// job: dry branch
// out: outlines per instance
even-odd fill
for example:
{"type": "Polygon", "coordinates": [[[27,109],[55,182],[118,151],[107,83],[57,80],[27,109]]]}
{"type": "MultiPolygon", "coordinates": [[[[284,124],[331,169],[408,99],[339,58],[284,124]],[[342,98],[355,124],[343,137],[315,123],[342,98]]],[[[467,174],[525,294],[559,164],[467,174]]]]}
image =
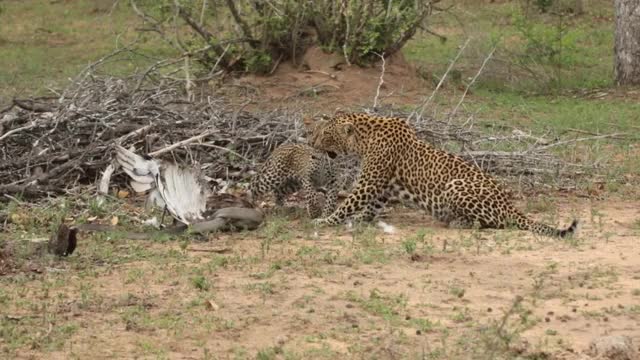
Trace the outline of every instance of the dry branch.
{"type": "Polygon", "coordinates": [[[428,98],[425,99],[420,106],[420,111],[415,111],[409,116],[412,118],[417,115],[418,118],[422,118],[427,106],[428,106],[444,82],[449,73],[469,43],[471,38],[468,38],[462,46],[455,57],[450,63],[448,67],[443,75],[440,79],[436,87],[428,98]]]}
{"type": "MultiPolygon", "coordinates": [[[[207,98],[206,100],[183,101],[183,88],[179,81],[163,81],[163,84],[142,88],[138,86],[138,76],[127,79],[97,76],[89,70],[86,76],[80,76],[65,92],[63,97],[43,104],[50,107],[51,112],[43,113],[15,107],[3,116],[4,132],[0,139],[0,193],[12,194],[21,193],[31,198],[36,198],[53,193],[61,194],[78,185],[93,185],[102,177],[102,173],[113,160],[113,145],[133,146],[138,149],[174,162],[200,165],[209,179],[225,179],[233,175],[236,182],[246,180],[254,169],[277,145],[292,138],[300,137],[289,114],[274,112],[261,113],[258,117],[240,108],[228,104],[222,99],[207,98]]],[[[112,184],[124,186],[127,179],[116,172],[112,184]]]]}
{"type": "MultiPolygon", "coordinates": [[[[223,98],[208,96],[201,99],[185,100],[183,80],[174,81],[154,75],[157,69],[145,70],[150,79],[162,79],[159,83],[141,87],[139,75],[124,79],[96,75],[91,66],[63,92],[59,99],[37,99],[37,103],[50,110],[46,112],[14,106],[2,116],[4,132],[0,138],[0,194],[22,194],[32,199],[72,191],[77,186],[95,186],[114,158],[114,145],[134,146],[137,150],[170,161],[199,167],[212,187],[224,183],[246,183],[274,148],[281,143],[305,138],[299,126],[305,108],[289,112],[276,110],[254,114],[245,110],[249,102],[233,106],[223,98]]],[[[541,136],[514,129],[509,133],[487,135],[477,131],[472,122],[432,119],[420,115],[435,93],[411,114],[380,106],[372,112],[408,118],[421,138],[437,146],[457,153],[486,170],[511,177],[553,175],[569,179],[579,172],[586,172],[581,166],[562,162],[547,151],[552,148],[577,142],[620,136],[616,134],[552,142],[541,136]],[[514,149],[508,152],[496,150],[514,149]]],[[[351,156],[339,161],[342,189],[349,188],[358,174],[358,161],[351,156]]],[[[127,177],[115,170],[110,183],[117,187],[127,186],[127,177]]],[[[380,105],[377,92],[373,104],[380,105]]],[[[383,83],[384,66],[378,87],[383,83]]]]}

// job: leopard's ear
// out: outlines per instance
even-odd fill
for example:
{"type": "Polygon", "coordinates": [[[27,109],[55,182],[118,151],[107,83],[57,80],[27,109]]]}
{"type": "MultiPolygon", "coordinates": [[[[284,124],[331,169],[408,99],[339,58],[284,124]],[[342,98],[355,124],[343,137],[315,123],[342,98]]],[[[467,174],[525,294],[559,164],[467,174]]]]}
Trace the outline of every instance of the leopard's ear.
{"type": "Polygon", "coordinates": [[[341,124],[340,125],[340,130],[343,135],[347,137],[349,137],[351,136],[355,133],[356,129],[356,125],[351,122],[346,122],[341,124]]]}
{"type": "Polygon", "coordinates": [[[310,127],[314,125],[315,123],[315,122],[311,116],[307,115],[306,114],[303,118],[303,123],[305,126],[306,127],[310,127]]]}
{"type": "Polygon", "coordinates": [[[309,116],[308,115],[303,117],[303,122],[304,126],[308,131],[312,131],[319,127],[321,125],[327,122],[324,118],[320,118],[309,116]]]}
{"type": "Polygon", "coordinates": [[[334,114],[335,117],[338,117],[343,116],[348,114],[348,112],[340,109],[336,109],[335,113],[334,114]]]}

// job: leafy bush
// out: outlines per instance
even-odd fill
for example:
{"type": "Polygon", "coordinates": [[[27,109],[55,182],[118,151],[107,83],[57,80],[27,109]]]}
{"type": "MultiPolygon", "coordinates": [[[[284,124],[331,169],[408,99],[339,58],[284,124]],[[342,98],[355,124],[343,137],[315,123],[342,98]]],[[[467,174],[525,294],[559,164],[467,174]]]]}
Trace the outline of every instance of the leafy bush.
{"type": "Polygon", "coordinates": [[[131,0],[132,8],[151,28],[173,46],[183,52],[187,52],[208,70],[218,66],[226,70],[269,73],[283,60],[297,61],[309,46],[318,45],[328,52],[342,53],[348,63],[366,64],[378,58],[380,54],[390,55],[400,50],[426,20],[431,11],[431,0],[274,0],[270,1],[250,0],[131,0]]]}
{"type": "Polygon", "coordinates": [[[580,38],[584,34],[574,20],[575,14],[568,10],[567,4],[557,0],[523,0],[520,5],[512,14],[511,19],[518,41],[505,46],[507,52],[511,54],[511,60],[530,75],[535,83],[542,85],[549,91],[561,87],[567,70],[578,65],[585,65],[584,49],[578,46],[580,38]]]}
{"type": "Polygon", "coordinates": [[[534,62],[546,65],[551,65],[560,67],[574,65],[577,61],[577,45],[576,32],[572,31],[567,23],[560,20],[555,24],[549,24],[526,17],[521,14],[515,13],[513,18],[513,22],[515,27],[525,42],[523,57],[523,61],[534,62]]]}

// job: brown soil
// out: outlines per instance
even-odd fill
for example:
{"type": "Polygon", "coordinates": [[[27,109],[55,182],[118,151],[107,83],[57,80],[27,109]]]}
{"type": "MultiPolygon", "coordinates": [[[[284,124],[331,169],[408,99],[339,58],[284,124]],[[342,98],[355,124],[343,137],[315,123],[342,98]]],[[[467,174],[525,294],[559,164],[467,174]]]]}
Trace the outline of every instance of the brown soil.
{"type": "MultiPolygon", "coordinates": [[[[277,107],[303,107],[309,111],[332,112],[337,109],[349,109],[355,106],[372,106],[380,81],[382,67],[381,63],[366,67],[346,64],[343,57],[335,54],[326,54],[319,48],[310,48],[299,64],[282,63],[271,76],[246,76],[235,80],[231,87],[225,86],[225,95],[231,94],[236,97],[246,95],[270,108],[277,107]]],[[[383,83],[380,89],[379,102],[383,101],[387,105],[415,105],[425,94],[430,94],[433,85],[423,80],[412,65],[406,61],[400,52],[386,59],[383,83]]]]}
{"type": "MultiPolygon", "coordinates": [[[[220,359],[254,357],[261,351],[265,354],[297,354],[298,358],[415,358],[425,354],[439,354],[440,358],[467,358],[480,354],[545,354],[553,359],[580,359],[592,339],[605,334],[629,335],[637,346],[640,342],[640,286],[639,203],[578,200],[560,204],[561,226],[567,225],[573,212],[584,222],[575,243],[538,237],[519,231],[479,231],[446,229],[426,215],[397,208],[386,221],[399,229],[391,235],[369,229],[355,236],[343,227],[322,229],[319,236],[298,220],[276,227],[277,219],[270,219],[262,231],[215,237],[210,242],[189,244],[184,255],[164,262],[161,256],[117,265],[95,265],[90,275],[80,275],[68,268],[40,280],[8,287],[4,294],[27,294],[21,303],[46,307],[48,321],[57,327],[71,322],[79,329],[47,358],[136,358],[140,357],[201,358],[208,354],[220,359]],[[506,347],[485,345],[498,338],[482,333],[496,328],[518,295],[523,297],[523,309],[511,316],[502,331],[513,333],[526,317],[530,324],[506,347]],[[404,249],[403,242],[415,237],[422,227],[428,232],[411,257],[404,249]],[[194,286],[193,278],[200,273],[211,287],[202,291],[194,286]],[[62,282],[42,296],[41,285],[56,279],[62,282]],[[227,265],[209,266],[209,261],[225,259],[227,265]],[[420,329],[427,321],[433,326],[420,329]]],[[[134,242],[134,246],[182,252],[178,243],[134,242]]],[[[2,312],[17,317],[41,313],[13,303],[2,312]]],[[[43,354],[36,350],[21,349],[19,358],[38,358],[43,354]]],[[[96,239],[85,239],[77,257],[89,251],[96,239]]],[[[126,239],[119,247],[133,246],[126,239]]]]}

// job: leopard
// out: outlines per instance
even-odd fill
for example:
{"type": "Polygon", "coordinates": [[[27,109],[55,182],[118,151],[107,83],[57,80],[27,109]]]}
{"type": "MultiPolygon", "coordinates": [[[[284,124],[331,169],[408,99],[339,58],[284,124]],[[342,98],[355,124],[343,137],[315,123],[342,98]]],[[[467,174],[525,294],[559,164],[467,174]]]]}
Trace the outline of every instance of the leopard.
{"type": "Polygon", "coordinates": [[[511,194],[505,186],[475,164],[468,162],[459,156],[440,149],[419,138],[414,127],[403,118],[383,116],[364,113],[338,111],[333,116],[305,117],[304,123],[309,133],[308,143],[316,149],[332,154],[354,154],[361,160],[360,174],[348,196],[331,215],[313,220],[316,225],[337,225],[349,219],[355,221],[370,221],[380,214],[390,200],[413,203],[451,228],[488,228],[501,229],[511,227],[550,237],[569,237],[575,233],[579,222],[575,218],[568,228],[559,229],[530,219],[514,206],[511,199],[511,194]]]}
{"type": "Polygon", "coordinates": [[[332,156],[328,156],[326,152],[320,151],[304,143],[289,143],[279,145],[259,168],[256,174],[250,181],[248,192],[249,201],[253,202],[260,197],[270,193],[275,194],[275,205],[279,208],[283,208],[285,197],[290,194],[302,190],[305,198],[307,214],[312,218],[329,216],[336,208],[338,193],[336,182],[336,167],[332,156]]]}

